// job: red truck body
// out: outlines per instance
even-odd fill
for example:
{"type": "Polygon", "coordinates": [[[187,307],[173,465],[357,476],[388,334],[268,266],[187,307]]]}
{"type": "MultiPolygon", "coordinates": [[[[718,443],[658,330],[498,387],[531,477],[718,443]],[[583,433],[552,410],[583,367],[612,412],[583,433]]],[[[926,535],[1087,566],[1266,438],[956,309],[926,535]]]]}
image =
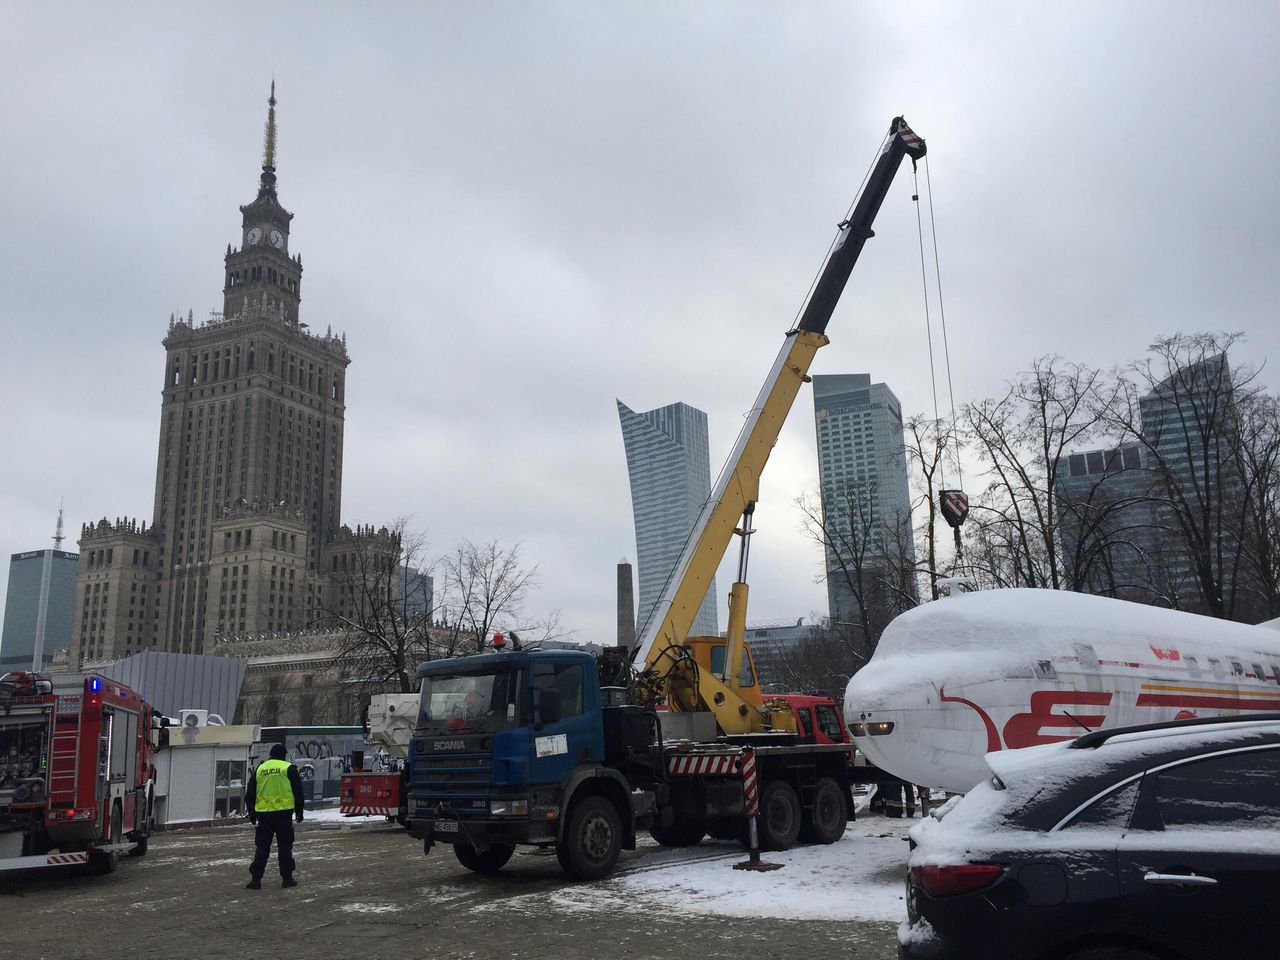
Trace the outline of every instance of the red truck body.
{"type": "Polygon", "coordinates": [[[405,814],[407,796],[404,787],[404,774],[400,772],[353,772],[343,774],[339,789],[340,813],[344,816],[362,816],[379,815],[391,818],[399,818],[405,814]]]}
{"type": "Polygon", "coordinates": [[[769,695],[771,699],[778,699],[788,702],[797,719],[797,731],[803,741],[825,744],[842,743],[852,744],[852,740],[842,716],[840,707],[830,696],[823,694],[792,694],[769,695]]]}
{"type": "Polygon", "coordinates": [[[100,872],[113,871],[121,853],[144,854],[151,828],[154,781],[153,708],[135,692],[111,679],[96,675],[70,675],[53,679],[21,671],[0,676],[0,870],[86,863],[100,872]]]}

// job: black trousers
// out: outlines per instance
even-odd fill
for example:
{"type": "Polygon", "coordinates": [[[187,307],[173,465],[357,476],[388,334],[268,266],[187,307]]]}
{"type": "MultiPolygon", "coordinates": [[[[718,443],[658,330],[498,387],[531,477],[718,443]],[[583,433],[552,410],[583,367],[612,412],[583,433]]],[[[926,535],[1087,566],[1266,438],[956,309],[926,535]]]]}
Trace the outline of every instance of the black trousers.
{"type": "Polygon", "coordinates": [[[278,865],[282,877],[291,877],[296,866],[291,852],[294,840],[293,810],[284,810],[257,814],[257,822],[255,834],[255,855],[250,867],[251,878],[260,880],[264,874],[271,850],[273,838],[276,842],[278,865]]]}

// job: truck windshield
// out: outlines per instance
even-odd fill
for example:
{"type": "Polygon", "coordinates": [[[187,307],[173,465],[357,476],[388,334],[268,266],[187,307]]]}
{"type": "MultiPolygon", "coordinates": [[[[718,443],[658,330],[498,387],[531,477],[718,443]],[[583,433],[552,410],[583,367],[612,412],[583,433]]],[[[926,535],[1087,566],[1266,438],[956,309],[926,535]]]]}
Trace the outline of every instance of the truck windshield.
{"type": "Polygon", "coordinates": [[[420,728],[429,733],[456,732],[495,732],[523,725],[523,704],[524,672],[516,668],[489,673],[465,673],[454,675],[429,675],[422,680],[420,707],[420,728]]]}

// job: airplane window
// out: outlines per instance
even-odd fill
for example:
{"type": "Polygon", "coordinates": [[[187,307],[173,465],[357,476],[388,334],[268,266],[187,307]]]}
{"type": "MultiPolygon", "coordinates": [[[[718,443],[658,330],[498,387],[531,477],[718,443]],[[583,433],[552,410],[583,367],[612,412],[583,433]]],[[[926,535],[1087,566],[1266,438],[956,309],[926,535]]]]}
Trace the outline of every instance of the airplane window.
{"type": "Polygon", "coordinates": [[[1073,647],[1079,663],[1084,669],[1093,670],[1098,670],[1100,666],[1096,652],[1093,646],[1089,644],[1077,643],[1073,645],[1073,647]]]}
{"type": "Polygon", "coordinates": [[[1252,666],[1256,678],[1260,680],[1267,680],[1263,667],[1259,664],[1255,663],[1252,666]]]}
{"type": "Polygon", "coordinates": [[[1043,679],[1056,679],[1056,670],[1051,660],[1038,660],[1033,665],[1033,671],[1036,678],[1043,679]]]}
{"type": "Polygon", "coordinates": [[[1272,665],[1272,676],[1275,681],[1280,685],[1280,666],[1272,665]]]}
{"type": "Polygon", "coordinates": [[[1237,676],[1245,676],[1245,668],[1240,662],[1232,660],[1231,665],[1233,674],[1237,676]]]}
{"type": "Polygon", "coordinates": [[[1217,678],[1221,678],[1225,675],[1220,661],[1216,658],[1209,658],[1208,661],[1209,666],[1213,674],[1217,678]]]}
{"type": "Polygon", "coordinates": [[[1185,658],[1190,674],[1194,677],[1199,677],[1200,673],[1200,669],[1197,658],[1189,656],[1185,658]]]}

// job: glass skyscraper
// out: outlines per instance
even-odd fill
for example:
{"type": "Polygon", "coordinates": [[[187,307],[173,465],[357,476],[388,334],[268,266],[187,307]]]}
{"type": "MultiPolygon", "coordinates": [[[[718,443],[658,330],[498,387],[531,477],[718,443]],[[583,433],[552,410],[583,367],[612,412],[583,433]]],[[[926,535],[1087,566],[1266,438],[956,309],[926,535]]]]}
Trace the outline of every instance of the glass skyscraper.
{"type": "MultiPolygon", "coordinates": [[[[900,401],[884,383],[872,383],[869,374],[814,375],[813,390],[823,516],[836,533],[827,540],[843,544],[865,541],[870,545],[865,557],[869,568],[883,567],[888,562],[904,570],[914,564],[910,497],[900,401]]],[[[829,613],[837,622],[854,619],[849,578],[844,572],[848,567],[829,541],[826,550],[829,613]]]]}
{"type": "Polygon", "coordinates": [[[39,669],[48,663],[56,652],[67,647],[71,640],[75,585],[78,554],[54,549],[40,549],[11,555],[3,629],[0,639],[0,675],[8,671],[39,669]],[[38,644],[42,652],[41,664],[34,664],[35,651],[38,644]]]}
{"type": "MultiPolygon", "coordinates": [[[[711,486],[707,414],[684,403],[675,403],[639,414],[617,401],[630,480],[636,536],[639,592],[636,636],[643,636],[646,626],[681,555],[687,539],[709,495],[711,486]]],[[[714,579],[691,627],[691,636],[714,636],[719,633],[714,579]]]]}

